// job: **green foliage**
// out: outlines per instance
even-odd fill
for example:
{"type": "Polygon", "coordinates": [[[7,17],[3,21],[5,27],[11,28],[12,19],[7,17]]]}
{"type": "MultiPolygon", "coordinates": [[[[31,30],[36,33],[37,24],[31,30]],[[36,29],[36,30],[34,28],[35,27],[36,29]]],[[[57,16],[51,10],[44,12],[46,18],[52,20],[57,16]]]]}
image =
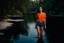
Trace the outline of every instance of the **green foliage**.
{"type": "Polygon", "coordinates": [[[5,15],[9,15],[11,13],[16,14],[14,13],[19,14],[15,12],[18,12],[16,11],[21,12],[20,15],[24,14],[25,12],[25,14],[30,11],[34,9],[36,11],[38,6],[40,5],[44,7],[42,8],[46,11],[50,11],[58,13],[58,12],[61,13],[62,12],[63,13],[64,8],[63,7],[64,3],[63,5],[63,1],[59,0],[45,0],[41,2],[35,1],[37,2],[30,2],[30,0],[1,0],[3,1],[0,0],[1,4],[0,3],[1,7],[0,9],[3,9],[1,10],[0,11],[3,11],[1,12],[5,15]]]}
{"type": "Polygon", "coordinates": [[[43,4],[44,8],[44,10],[51,11],[51,12],[55,12],[56,14],[63,15],[60,13],[63,13],[64,15],[63,6],[64,5],[62,0],[44,0],[43,4]]]}
{"type": "Polygon", "coordinates": [[[12,14],[16,13],[17,10],[22,13],[26,13],[27,11],[28,4],[29,0],[2,0],[4,1],[0,4],[4,5],[0,7],[2,8],[0,9],[4,9],[0,11],[4,12],[5,15],[7,15],[11,13],[14,13],[12,14]],[[16,11],[15,12],[15,10],[16,10],[16,11]]]}

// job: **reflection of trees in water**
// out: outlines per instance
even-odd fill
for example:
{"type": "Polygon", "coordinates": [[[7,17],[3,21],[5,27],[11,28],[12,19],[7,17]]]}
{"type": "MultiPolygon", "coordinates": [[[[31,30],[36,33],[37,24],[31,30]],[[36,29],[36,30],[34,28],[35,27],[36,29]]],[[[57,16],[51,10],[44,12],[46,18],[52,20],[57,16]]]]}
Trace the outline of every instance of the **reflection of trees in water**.
{"type": "Polygon", "coordinates": [[[0,33],[3,33],[3,35],[0,35],[0,42],[2,43],[6,42],[4,43],[10,43],[10,41],[11,35],[9,29],[11,28],[7,28],[3,30],[0,30],[0,33]]]}
{"type": "Polygon", "coordinates": [[[27,24],[24,23],[26,22],[13,22],[15,23],[11,26],[10,26],[3,30],[0,30],[0,33],[3,33],[3,35],[0,35],[0,40],[1,38],[0,42],[1,40],[4,41],[10,41],[10,38],[16,39],[14,40],[18,39],[20,34],[27,36],[28,35],[28,31],[27,24]],[[12,36],[13,36],[14,37],[12,37],[12,36]]]}
{"type": "Polygon", "coordinates": [[[5,33],[2,35],[0,35],[0,42],[5,43],[3,42],[7,43],[11,43],[9,42],[13,43],[15,39],[16,41],[18,39],[20,34],[27,36],[28,35],[28,31],[27,24],[24,23],[26,22],[13,22],[15,23],[11,26],[10,26],[3,30],[0,30],[0,33],[5,33]]]}
{"type": "Polygon", "coordinates": [[[27,25],[26,25],[22,22],[23,23],[20,22],[18,23],[14,23],[13,27],[10,29],[10,33],[12,37],[13,36],[14,39],[18,39],[19,35],[20,34],[24,35],[28,35],[28,30],[27,25]]]}

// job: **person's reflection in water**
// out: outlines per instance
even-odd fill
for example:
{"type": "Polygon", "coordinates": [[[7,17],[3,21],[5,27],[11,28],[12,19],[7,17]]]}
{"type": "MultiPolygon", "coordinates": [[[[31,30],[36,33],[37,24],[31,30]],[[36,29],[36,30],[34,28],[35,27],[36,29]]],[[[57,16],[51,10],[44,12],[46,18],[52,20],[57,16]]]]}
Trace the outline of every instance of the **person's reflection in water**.
{"type": "Polygon", "coordinates": [[[38,38],[37,42],[35,43],[43,43],[45,42],[41,39],[43,38],[38,38]]]}

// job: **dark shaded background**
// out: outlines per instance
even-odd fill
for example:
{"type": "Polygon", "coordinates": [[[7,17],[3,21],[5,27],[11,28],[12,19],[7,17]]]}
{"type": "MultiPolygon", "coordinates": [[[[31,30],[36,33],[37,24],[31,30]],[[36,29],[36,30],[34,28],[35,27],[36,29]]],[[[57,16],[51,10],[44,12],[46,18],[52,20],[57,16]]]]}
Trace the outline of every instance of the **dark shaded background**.
{"type": "MultiPolygon", "coordinates": [[[[64,1],[63,0],[44,0],[43,4],[41,0],[39,3],[34,3],[34,2],[31,2],[27,0],[0,0],[0,5],[1,7],[0,7],[0,17],[6,16],[7,17],[7,15],[17,15],[18,14],[18,15],[23,15],[26,21],[30,21],[30,20],[33,20],[35,18],[35,15],[33,15],[31,16],[31,19],[30,19],[30,16],[27,15],[27,13],[29,13],[29,12],[35,12],[39,6],[42,6],[45,12],[46,11],[47,14],[47,33],[51,36],[49,36],[49,41],[50,41],[50,43],[63,43],[64,42],[63,40],[64,38],[63,38],[64,37],[63,34],[64,32],[63,31],[64,30],[64,11],[63,10],[64,10],[64,1]],[[20,13],[17,13],[17,12],[20,12],[20,13]],[[32,16],[34,17],[33,19],[32,16]],[[28,17],[29,17],[29,18],[28,17]]],[[[6,32],[6,33],[8,33],[6,32]]],[[[1,18],[0,18],[1,19],[1,18]]]]}

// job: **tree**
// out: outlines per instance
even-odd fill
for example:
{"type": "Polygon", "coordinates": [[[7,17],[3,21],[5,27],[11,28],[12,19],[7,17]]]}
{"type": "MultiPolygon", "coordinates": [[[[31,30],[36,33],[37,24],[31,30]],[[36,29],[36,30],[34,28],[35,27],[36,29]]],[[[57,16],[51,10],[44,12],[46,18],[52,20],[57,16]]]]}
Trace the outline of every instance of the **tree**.
{"type": "Polygon", "coordinates": [[[64,1],[60,0],[44,0],[43,5],[44,9],[48,11],[54,12],[59,15],[59,14],[62,15],[59,13],[63,13],[64,11],[63,12],[64,8],[63,9],[64,4],[63,3],[64,1]]]}

